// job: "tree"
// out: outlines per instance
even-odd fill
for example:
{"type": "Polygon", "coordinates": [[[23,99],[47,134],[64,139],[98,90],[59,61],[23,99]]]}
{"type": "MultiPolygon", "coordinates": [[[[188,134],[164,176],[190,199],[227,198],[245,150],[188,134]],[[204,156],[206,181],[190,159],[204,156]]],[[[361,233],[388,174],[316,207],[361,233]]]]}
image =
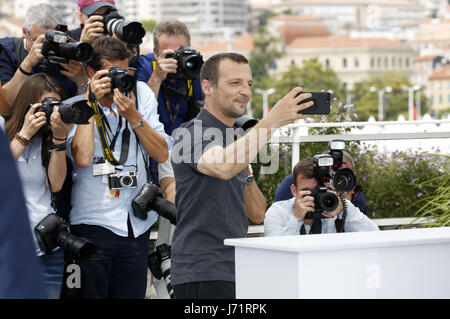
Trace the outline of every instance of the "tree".
{"type": "Polygon", "coordinates": [[[283,44],[279,38],[277,38],[269,33],[266,28],[260,27],[257,32],[254,33],[254,41],[253,39],[254,49],[250,53],[249,63],[252,70],[252,74],[254,79],[258,80],[268,76],[269,67],[272,62],[281,57],[284,53],[284,48],[283,44]]]}
{"type": "Polygon", "coordinates": [[[155,27],[156,27],[157,23],[155,20],[141,20],[142,25],[146,32],[152,32],[155,27]]]}
{"type": "MultiPolygon", "coordinates": [[[[324,67],[315,57],[304,62],[304,66],[300,68],[292,64],[287,71],[281,74],[278,81],[267,77],[256,81],[254,86],[262,89],[275,88],[276,92],[269,96],[269,106],[272,106],[280,99],[295,87],[300,86],[306,91],[332,91],[335,98],[342,101],[346,96],[346,92],[337,75],[332,69],[324,67]]],[[[262,97],[258,94],[254,94],[252,101],[252,106],[253,114],[258,117],[262,117],[262,97]]]]}
{"type": "MultiPolygon", "coordinates": [[[[361,121],[366,121],[371,115],[378,119],[378,93],[370,91],[371,86],[380,89],[388,86],[392,87],[392,92],[384,94],[384,102],[383,107],[385,120],[396,120],[400,114],[404,115],[407,120],[408,118],[408,92],[403,90],[403,86],[411,87],[412,85],[407,76],[403,74],[399,73],[388,72],[381,76],[373,77],[367,80],[355,84],[353,91],[353,102],[355,105],[355,111],[361,121]]],[[[426,96],[422,92],[421,97],[421,109],[422,115],[428,111],[428,104],[426,96]]]]}

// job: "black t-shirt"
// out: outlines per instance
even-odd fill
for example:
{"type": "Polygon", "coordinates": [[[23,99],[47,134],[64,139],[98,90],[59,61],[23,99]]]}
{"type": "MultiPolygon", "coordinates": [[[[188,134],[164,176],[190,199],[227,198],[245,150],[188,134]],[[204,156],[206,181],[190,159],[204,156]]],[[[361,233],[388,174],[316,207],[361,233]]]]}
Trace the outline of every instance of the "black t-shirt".
{"type": "Polygon", "coordinates": [[[171,158],[177,186],[176,196],[177,216],[177,224],[172,243],[172,259],[171,278],[172,284],[176,285],[188,282],[218,280],[235,281],[234,248],[229,246],[225,246],[223,242],[225,238],[239,238],[246,237],[248,229],[248,221],[245,211],[244,189],[245,185],[245,169],[230,180],[224,180],[202,174],[197,170],[198,160],[205,151],[216,145],[224,147],[232,143],[237,137],[234,129],[226,126],[205,109],[202,109],[196,118],[180,126],[174,133],[175,143],[172,149],[171,158]]]}

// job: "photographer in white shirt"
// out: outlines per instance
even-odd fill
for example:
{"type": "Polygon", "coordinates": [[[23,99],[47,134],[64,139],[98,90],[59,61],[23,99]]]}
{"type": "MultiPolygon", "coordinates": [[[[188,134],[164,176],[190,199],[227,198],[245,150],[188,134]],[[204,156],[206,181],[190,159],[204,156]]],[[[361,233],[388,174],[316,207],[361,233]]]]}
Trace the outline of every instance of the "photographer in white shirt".
{"type": "MultiPolygon", "coordinates": [[[[308,212],[313,212],[316,210],[314,197],[310,195],[312,190],[317,187],[318,182],[314,176],[314,163],[312,158],[302,159],[294,168],[293,173],[294,184],[291,185],[291,191],[294,197],[288,200],[273,203],[266,213],[264,223],[264,228],[265,236],[273,236],[296,235],[300,234],[302,229],[305,234],[311,233],[313,219],[305,219],[308,212]]],[[[346,232],[373,231],[379,231],[378,226],[365,215],[360,212],[349,200],[345,199],[347,209],[347,213],[344,226],[346,232]]],[[[336,233],[335,219],[342,218],[344,207],[342,200],[338,197],[340,202],[335,210],[321,213],[325,218],[321,218],[321,233],[336,233]]]]}

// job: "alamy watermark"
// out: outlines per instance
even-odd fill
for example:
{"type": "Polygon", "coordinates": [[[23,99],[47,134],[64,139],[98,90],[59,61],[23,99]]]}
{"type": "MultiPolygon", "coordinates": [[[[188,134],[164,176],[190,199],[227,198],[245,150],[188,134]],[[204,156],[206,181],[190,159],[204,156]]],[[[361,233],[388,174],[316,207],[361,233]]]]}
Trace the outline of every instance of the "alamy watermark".
{"type": "Polygon", "coordinates": [[[262,174],[273,174],[277,172],[279,168],[279,160],[278,145],[272,144],[267,145],[268,136],[272,136],[266,128],[259,128],[256,130],[250,130],[246,132],[241,128],[226,128],[225,132],[218,128],[210,127],[203,130],[203,125],[201,120],[194,120],[193,129],[183,128],[184,127],[177,128],[174,134],[176,142],[171,151],[171,158],[174,163],[182,163],[197,164],[205,151],[215,146],[229,145],[239,139],[245,138],[246,143],[240,143],[233,153],[227,153],[222,157],[209,158],[206,162],[218,164],[251,163],[255,163],[259,162],[263,165],[262,174]]]}

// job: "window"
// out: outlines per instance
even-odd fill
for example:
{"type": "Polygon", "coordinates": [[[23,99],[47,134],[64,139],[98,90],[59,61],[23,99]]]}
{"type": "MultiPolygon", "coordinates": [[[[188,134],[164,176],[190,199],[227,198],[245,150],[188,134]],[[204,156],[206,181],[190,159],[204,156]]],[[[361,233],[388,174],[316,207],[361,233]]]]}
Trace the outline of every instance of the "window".
{"type": "Polygon", "coordinates": [[[410,60],[408,56],[405,61],[406,68],[407,66],[408,68],[410,64],[410,60]]]}
{"type": "Polygon", "coordinates": [[[443,95],[441,94],[439,94],[439,104],[442,104],[443,102],[443,95]]]}
{"type": "Polygon", "coordinates": [[[354,62],[355,68],[359,68],[359,59],[356,57],[354,60],[354,62]]]}
{"type": "Polygon", "coordinates": [[[372,57],[371,56],[370,63],[371,68],[374,68],[375,64],[375,59],[372,57]]]}
{"type": "Polygon", "coordinates": [[[330,60],[328,59],[327,58],[325,62],[326,68],[330,68],[330,60]]]}
{"type": "Polygon", "coordinates": [[[347,68],[347,59],[345,58],[343,58],[343,68],[347,68]]]}

